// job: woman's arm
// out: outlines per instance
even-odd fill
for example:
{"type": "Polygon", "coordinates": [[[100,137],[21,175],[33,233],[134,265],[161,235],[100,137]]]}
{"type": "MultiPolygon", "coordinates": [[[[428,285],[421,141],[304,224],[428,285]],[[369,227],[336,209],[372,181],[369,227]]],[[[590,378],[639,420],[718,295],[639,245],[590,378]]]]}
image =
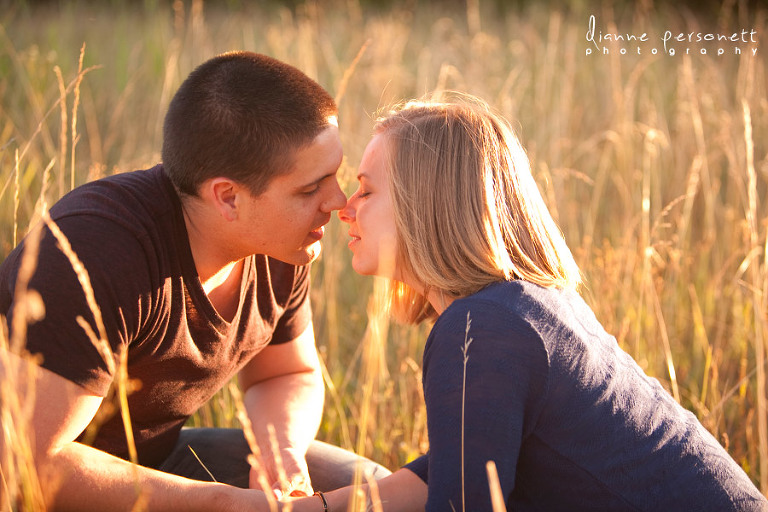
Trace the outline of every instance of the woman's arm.
{"type": "MultiPolygon", "coordinates": [[[[385,512],[400,512],[423,511],[427,500],[427,486],[417,475],[406,469],[401,469],[386,477],[376,481],[375,489],[371,489],[368,484],[357,487],[357,491],[362,493],[367,503],[366,510],[374,510],[369,504],[374,504],[378,501],[385,512]]],[[[341,512],[346,511],[355,488],[351,487],[346,487],[331,492],[323,493],[330,512],[341,512]]],[[[318,495],[295,499],[289,499],[293,512],[323,512],[323,502],[318,495]]],[[[285,501],[281,506],[285,507],[285,501]]]]}
{"type": "Polygon", "coordinates": [[[451,506],[456,510],[491,510],[491,503],[486,464],[491,459],[496,465],[503,494],[506,498],[513,490],[522,443],[540,400],[544,396],[547,370],[547,355],[539,337],[525,321],[495,302],[466,299],[455,303],[443,313],[430,334],[425,350],[423,376],[430,446],[428,475],[429,491],[427,510],[447,510],[451,506]]]}

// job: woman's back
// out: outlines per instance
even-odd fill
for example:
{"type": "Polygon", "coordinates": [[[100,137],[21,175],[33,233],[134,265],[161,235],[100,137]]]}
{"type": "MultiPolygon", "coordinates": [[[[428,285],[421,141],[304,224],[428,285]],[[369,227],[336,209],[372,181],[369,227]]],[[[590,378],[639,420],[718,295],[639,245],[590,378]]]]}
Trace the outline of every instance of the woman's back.
{"type": "Polygon", "coordinates": [[[439,318],[430,335],[424,354],[424,389],[429,423],[430,457],[409,466],[429,482],[428,508],[445,509],[449,500],[458,511],[461,503],[462,431],[467,509],[491,508],[484,463],[494,461],[511,510],[766,510],[768,504],[746,475],[690,412],[679,406],[655,379],[650,379],[604,330],[578,293],[542,287],[520,280],[492,285],[467,298],[456,300],[439,318]]]}

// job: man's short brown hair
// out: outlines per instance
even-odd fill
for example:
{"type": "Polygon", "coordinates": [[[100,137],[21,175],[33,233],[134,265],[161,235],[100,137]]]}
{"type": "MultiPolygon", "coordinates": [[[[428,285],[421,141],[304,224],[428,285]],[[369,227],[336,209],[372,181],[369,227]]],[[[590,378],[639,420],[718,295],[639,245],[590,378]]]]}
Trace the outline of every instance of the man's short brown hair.
{"type": "Polygon", "coordinates": [[[271,178],[291,167],[296,151],[311,142],[329,123],[329,118],[337,114],[335,100],[316,82],[294,67],[267,56],[250,52],[234,52],[220,55],[198,66],[182,84],[171,101],[164,123],[162,155],[165,171],[180,192],[189,195],[197,195],[200,184],[210,178],[221,176],[243,183],[256,195],[264,191],[271,178]]]}

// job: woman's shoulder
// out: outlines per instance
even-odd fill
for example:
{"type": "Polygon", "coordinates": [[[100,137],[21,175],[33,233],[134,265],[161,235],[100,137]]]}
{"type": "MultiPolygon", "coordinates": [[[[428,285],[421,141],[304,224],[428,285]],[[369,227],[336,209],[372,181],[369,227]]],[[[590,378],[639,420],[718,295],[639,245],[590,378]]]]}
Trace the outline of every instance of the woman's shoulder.
{"type": "Polygon", "coordinates": [[[460,316],[468,310],[491,310],[504,313],[503,318],[508,319],[519,319],[535,323],[541,319],[545,319],[548,323],[566,320],[572,311],[578,311],[580,315],[585,309],[591,313],[590,309],[576,291],[545,287],[523,280],[513,280],[494,283],[469,296],[455,300],[441,316],[452,317],[460,316]]]}
{"type": "Polygon", "coordinates": [[[548,353],[570,352],[577,348],[592,344],[597,340],[607,341],[613,339],[603,328],[591,309],[576,291],[544,287],[522,280],[496,282],[471,295],[455,300],[438,319],[432,331],[439,332],[447,330],[455,331],[469,322],[508,338],[511,333],[517,339],[527,339],[542,345],[548,353]]]}
{"type": "MultiPolygon", "coordinates": [[[[545,336],[539,325],[542,318],[547,317],[551,320],[557,293],[550,297],[553,292],[533,284],[520,281],[507,281],[492,284],[469,296],[454,300],[438,318],[432,329],[427,346],[427,351],[432,349],[430,341],[434,339],[459,338],[482,338],[486,347],[500,355],[509,351],[532,350],[542,353],[546,352],[545,336]]],[[[444,348],[446,344],[441,342],[440,347],[444,348]]]]}

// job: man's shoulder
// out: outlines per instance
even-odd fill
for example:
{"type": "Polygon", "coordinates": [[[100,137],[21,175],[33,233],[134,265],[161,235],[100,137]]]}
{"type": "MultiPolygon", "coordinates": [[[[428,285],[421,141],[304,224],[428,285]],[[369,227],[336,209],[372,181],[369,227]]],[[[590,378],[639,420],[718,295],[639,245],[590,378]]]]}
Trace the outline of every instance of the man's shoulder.
{"type": "Polygon", "coordinates": [[[132,238],[145,242],[149,240],[153,245],[174,242],[181,217],[181,205],[170,182],[159,165],[150,169],[116,174],[81,185],[60,199],[50,210],[51,219],[59,225],[66,236],[82,237],[95,242],[99,250],[109,250],[106,242],[117,239],[132,238]],[[99,243],[94,238],[96,231],[105,243],[99,243]]]}
{"type": "MultiPolygon", "coordinates": [[[[174,267],[187,265],[188,251],[183,244],[184,233],[180,207],[175,207],[168,190],[156,190],[165,187],[162,170],[159,166],[145,171],[137,171],[106,177],[80,186],[59,200],[51,209],[51,217],[61,234],[55,235],[50,229],[45,229],[36,253],[38,264],[36,276],[47,275],[51,287],[60,281],[55,272],[69,273],[71,264],[67,255],[61,250],[59,237],[64,239],[74,255],[78,258],[95,281],[124,282],[128,280],[138,280],[145,275],[156,281],[161,280],[174,267]]],[[[0,267],[0,287],[13,286],[27,242],[25,238],[10,254],[0,267]]],[[[38,285],[43,285],[42,279],[38,279],[38,285]]]]}
{"type": "Polygon", "coordinates": [[[162,171],[162,166],[159,165],[147,170],[141,170],[116,174],[86,183],[74,189],[59,200],[51,209],[51,217],[55,220],[68,216],[83,215],[96,216],[113,219],[118,222],[122,220],[136,222],[138,216],[156,217],[170,210],[178,200],[169,181],[162,171]]]}

